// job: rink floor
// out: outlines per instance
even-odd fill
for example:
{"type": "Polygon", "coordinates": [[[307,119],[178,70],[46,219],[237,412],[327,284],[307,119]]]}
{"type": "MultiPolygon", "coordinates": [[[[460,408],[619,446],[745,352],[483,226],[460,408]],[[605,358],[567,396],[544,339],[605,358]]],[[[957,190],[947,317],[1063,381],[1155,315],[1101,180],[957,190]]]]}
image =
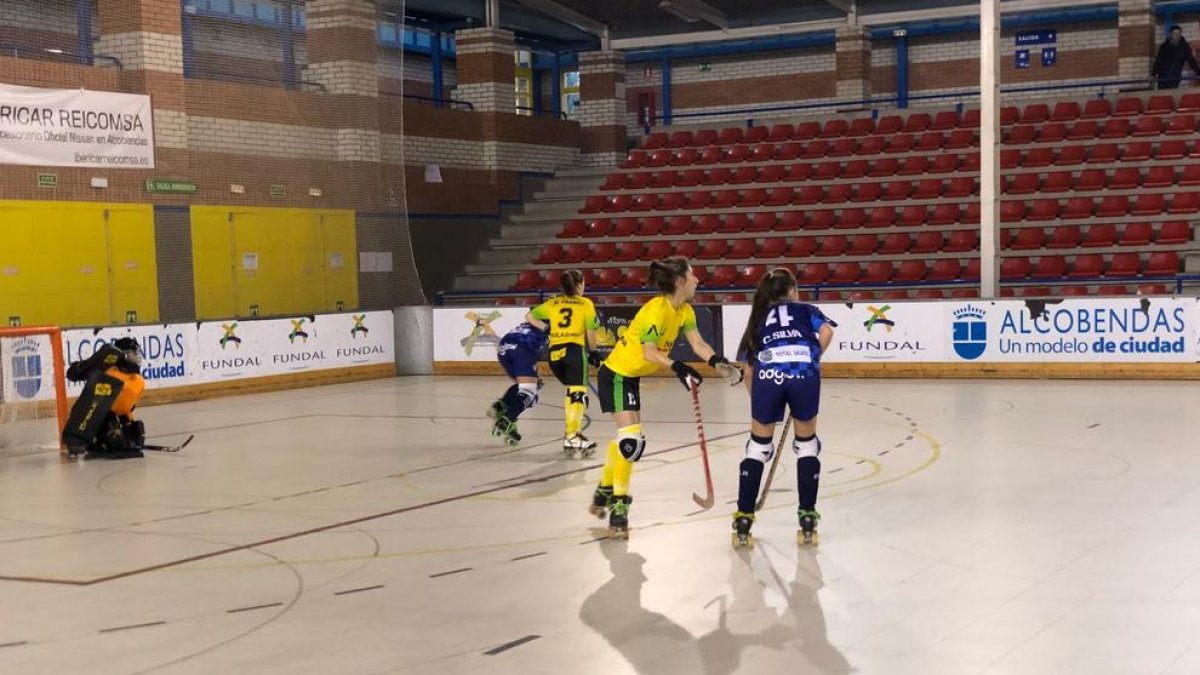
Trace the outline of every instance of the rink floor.
{"type": "MultiPolygon", "coordinates": [[[[1200,388],[1193,383],[827,380],[819,428],[824,445],[819,548],[796,547],[794,458],[786,455],[755,529],[756,549],[732,551],[729,520],[750,409],[744,390],[709,381],[701,394],[717,493],[716,507],[704,513],[690,499],[704,484],[688,394],[673,380],[649,380],[642,386],[649,451],[634,471],[630,542],[600,541],[602,523],[586,513],[600,460],[565,459],[560,452],[562,388],[552,382],[521,426],[526,442],[514,451],[488,436],[484,408],[507,384],[500,378],[412,377],[146,408],[143,412],[153,442],[171,443],[196,434],[186,451],[139,460],[64,462],[54,452],[0,459],[0,673],[473,673],[506,674],[983,673],[1187,674],[1200,672],[1200,388]]],[[[589,435],[603,443],[615,430],[593,402],[589,435]]]]}

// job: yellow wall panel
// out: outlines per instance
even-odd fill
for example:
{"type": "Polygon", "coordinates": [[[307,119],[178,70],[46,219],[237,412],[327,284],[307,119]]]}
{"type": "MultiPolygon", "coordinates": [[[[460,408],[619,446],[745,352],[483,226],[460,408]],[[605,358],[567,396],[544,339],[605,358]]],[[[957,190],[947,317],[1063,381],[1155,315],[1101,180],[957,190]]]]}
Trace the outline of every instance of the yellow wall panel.
{"type": "Polygon", "coordinates": [[[19,316],[22,324],[101,325],[124,322],[126,303],[136,307],[139,320],[158,320],[153,209],[148,205],[111,204],[87,202],[2,201],[0,205],[0,222],[6,244],[0,255],[0,320],[7,321],[9,316],[19,316]],[[113,274],[109,215],[120,211],[120,256],[135,256],[143,262],[141,275],[113,274]]]}
{"type": "Polygon", "coordinates": [[[243,207],[192,207],[192,224],[197,313],[201,319],[224,318],[233,316],[303,314],[337,310],[339,301],[343,309],[356,309],[358,302],[355,221],[354,211],[243,207]]]}

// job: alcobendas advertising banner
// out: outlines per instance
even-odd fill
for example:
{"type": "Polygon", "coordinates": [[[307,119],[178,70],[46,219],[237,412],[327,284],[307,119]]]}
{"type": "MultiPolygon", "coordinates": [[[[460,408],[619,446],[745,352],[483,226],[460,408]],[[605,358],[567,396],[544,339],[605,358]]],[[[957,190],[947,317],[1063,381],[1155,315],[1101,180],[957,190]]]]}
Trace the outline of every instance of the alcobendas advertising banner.
{"type": "Polygon", "coordinates": [[[0,164],[102,168],[107,169],[154,169],[154,137],[150,96],[80,89],[62,90],[0,84],[0,164]]]}
{"type": "MultiPolygon", "coordinates": [[[[1155,363],[1200,361],[1200,304],[1196,298],[1131,298],[977,301],[931,303],[878,301],[847,304],[817,304],[819,308],[839,325],[824,361],[829,362],[1000,362],[1155,363]]],[[[726,353],[733,355],[751,311],[747,304],[723,307],[723,329],[726,353]]]]}
{"type": "MultiPolygon", "coordinates": [[[[101,345],[126,336],[136,337],[143,352],[142,372],[150,389],[175,387],[299,372],[379,364],[395,363],[393,314],[388,311],[378,311],[242,321],[235,320],[153,326],[123,326],[63,331],[64,360],[68,363],[87,358],[101,345]]],[[[51,358],[48,345],[36,346],[35,353],[15,353],[5,358],[23,358],[22,372],[40,372],[36,382],[29,378],[17,392],[19,399],[42,400],[52,397],[49,378],[51,358]],[[30,368],[30,358],[37,358],[37,368],[30,368]]],[[[68,382],[68,396],[78,395],[81,385],[68,382]]]]}

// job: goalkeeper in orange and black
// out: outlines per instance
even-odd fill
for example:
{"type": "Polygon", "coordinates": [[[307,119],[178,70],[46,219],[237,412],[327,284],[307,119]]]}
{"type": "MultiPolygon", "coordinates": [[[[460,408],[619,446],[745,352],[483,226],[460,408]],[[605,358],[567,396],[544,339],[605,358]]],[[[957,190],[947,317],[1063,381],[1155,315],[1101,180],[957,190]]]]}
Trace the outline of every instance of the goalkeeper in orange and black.
{"type": "Polygon", "coordinates": [[[63,432],[63,440],[71,456],[85,454],[90,458],[120,459],[141,457],[145,439],[144,424],[133,417],[133,412],[145,389],[145,382],[140,373],[142,357],[137,341],[131,337],[124,337],[100,346],[88,359],[71,363],[66,374],[68,380],[84,383],[83,390],[72,408],[63,432]]]}

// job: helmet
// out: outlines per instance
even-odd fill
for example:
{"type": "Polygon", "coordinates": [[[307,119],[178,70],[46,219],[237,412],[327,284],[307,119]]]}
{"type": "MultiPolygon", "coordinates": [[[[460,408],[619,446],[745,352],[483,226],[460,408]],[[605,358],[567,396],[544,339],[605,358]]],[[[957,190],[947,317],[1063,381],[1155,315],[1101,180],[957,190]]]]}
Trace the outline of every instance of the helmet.
{"type": "Polygon", "coordinates": [[[118,339],[112,343],[113,347],[123,352],[125,358],[134,364],[140,366],[142,361],[142,356],[139,345],[135,338],[126,336],[118,339]]]}

